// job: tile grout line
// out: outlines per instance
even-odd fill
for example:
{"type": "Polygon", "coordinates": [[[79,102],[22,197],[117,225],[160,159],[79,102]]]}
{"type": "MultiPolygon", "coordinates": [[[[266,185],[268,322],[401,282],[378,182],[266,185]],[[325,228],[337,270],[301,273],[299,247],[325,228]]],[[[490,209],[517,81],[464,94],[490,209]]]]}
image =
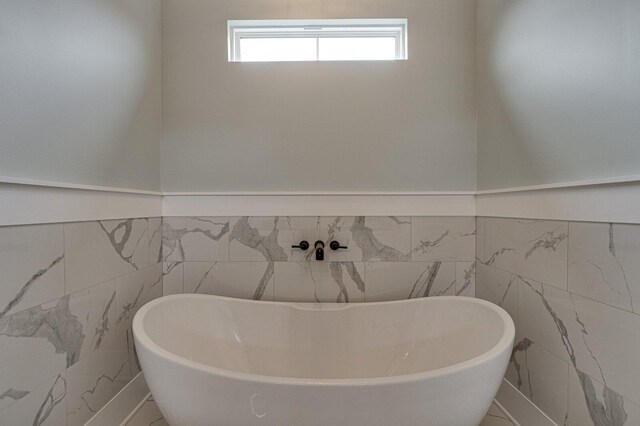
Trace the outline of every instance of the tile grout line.
{"type": "Polygon", "coordinates": [[[640,316],[640,312],[634,312],[611,304],[591,297],[585,296],[581,294],[572,292],[554,285],[546,283],[540,281],[518,273],[509,271],[492,265],[488,265],[482,262],[481,262],[484,266],[498,270],[502,272],[526,279],[545,286],[550,287],[556,290],[561,291],[574,296],[615,309],[625,313],[640,316]]]}

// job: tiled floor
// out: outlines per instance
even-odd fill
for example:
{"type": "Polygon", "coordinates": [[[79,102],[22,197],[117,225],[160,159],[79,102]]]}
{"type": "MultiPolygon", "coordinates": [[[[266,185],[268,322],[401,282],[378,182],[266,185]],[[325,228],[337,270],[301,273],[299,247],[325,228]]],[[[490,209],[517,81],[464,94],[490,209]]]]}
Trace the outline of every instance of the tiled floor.
{"type": "MultiPolygon", "coordinates": [[[[169,426],[162,416],[152,397],[150,397],[141,407],[138,411],[126,424],[126,426],[169,426]]],[[[485,418],[482,422],[480,426],[515,426],[500,409],[493,403],[485,418]]]]}

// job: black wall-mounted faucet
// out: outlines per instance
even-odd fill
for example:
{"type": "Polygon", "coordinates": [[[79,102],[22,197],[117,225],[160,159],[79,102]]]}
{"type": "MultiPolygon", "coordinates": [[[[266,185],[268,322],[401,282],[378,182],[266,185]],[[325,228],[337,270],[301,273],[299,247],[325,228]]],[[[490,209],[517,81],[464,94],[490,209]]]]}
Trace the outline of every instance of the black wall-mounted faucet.
{"type": "MultiPolygon", "coordinates": [[[[314,243],[315,260],[320,261],[324,260],[324,249],[325,245],[323,241],[319,240],[314,243]]],[[[310,248],[308,241],[304,240],[297,245],[292,245],[292,248],[298,248],[306,252],[310,248]]]]}
{"type": "Polygon", "coordinates": [[[315,255],[315,259],[318,261],[323,261],[324,259],[324,249],[325,245],[323,241],[319,240],[315,243],[314,247],[315,255]]]}
{"type": "MultiPolygon", "coordinates": [[[[325,244],[322,240],[317,240],[314,245],[315,259],[318,261],[324,261],[324,254],[325,244]]],[[[307,240],[303,240],[297,245],[292,245],[292,248],[298,248],[304,251],[308,250],[310,246],[307,240]]],[[[347,249],[347,246],[342,246],[339,242],[334,240],[328,246],[334,251],[341,249],[347,249]]]]}

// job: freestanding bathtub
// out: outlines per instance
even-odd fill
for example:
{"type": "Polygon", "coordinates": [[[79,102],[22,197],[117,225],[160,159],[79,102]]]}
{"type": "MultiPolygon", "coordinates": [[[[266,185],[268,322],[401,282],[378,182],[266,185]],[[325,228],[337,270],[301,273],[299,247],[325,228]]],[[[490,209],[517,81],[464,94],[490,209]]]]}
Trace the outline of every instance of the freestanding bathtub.
{"type": "Polygon", "coordinates": [[[411,425],[476,426],[481,422],[497,391],[507,366],[514,340],[514,325],[508,314],[498,306],[478,299],[458,297],[438,297],[389,302],[356,304],[321,304],[262,302],[203,295],[173,295],[154,300],[141,308],[134,318],[133,327],[136,347],[145,377],[162,413],[171,425],[254,425],[303,426],[362,425],[400,426],[411,425]]]}

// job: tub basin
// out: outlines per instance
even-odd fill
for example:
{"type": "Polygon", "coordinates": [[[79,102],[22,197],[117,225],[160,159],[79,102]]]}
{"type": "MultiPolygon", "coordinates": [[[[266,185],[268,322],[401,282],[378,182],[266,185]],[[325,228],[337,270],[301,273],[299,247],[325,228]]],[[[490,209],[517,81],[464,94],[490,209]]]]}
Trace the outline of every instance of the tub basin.
{"type": "Polygon", "coordinates": [[[411,425],[476,426],[481,422],[499,387],[507,366],[514,339],[514,325],[508,314],[498,306],[478,299],[459,297],[437,297],[375,303],[352,304],[263,302],[204,295],[173,295],[154,300],[141,308],[134,318],[133,326],[136,348],[147,383],[162,413],[171,425],[298,425],[302,426],[359,425],[411,425]]]}

